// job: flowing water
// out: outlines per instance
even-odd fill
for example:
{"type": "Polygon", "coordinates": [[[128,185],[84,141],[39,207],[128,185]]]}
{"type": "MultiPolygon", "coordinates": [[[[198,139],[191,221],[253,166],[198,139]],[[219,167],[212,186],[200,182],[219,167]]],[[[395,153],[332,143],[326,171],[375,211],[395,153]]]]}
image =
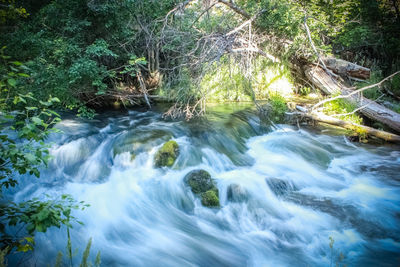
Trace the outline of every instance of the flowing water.
{"type": "MultiPolygon", "coordinates": [[[[53,159],[48,170],[43,170],[41,178],[32,183],[32,177],[24,176],[13,197],[17,202],[36,196],[43,199],[45,194],[56,196],[66,193],[91,205],[87,210],[74,213],[85,225],[75,224],[71,231],[72,245],[79,253],[74,258],[75,265],[80,261],[82,252],[89,238],[93,237],[92,256],[101,250],[102,266],[333,266],[344,263],[348,266],[400,266],[400,153],[398,147],[382,147],[350,143],[342,135],[285,125],[271,128],[250,109],[235,105],[213,107],[207,117],[189,122],[163,120],[159,111],[131,111],[124,113],[104,113],[97,120],[87,121],[66,117],[57,127],[64,132],[51,137],[53,159]],[[184,176],[193,169],[206,169],[217,182],[221,204],[221,209],[204,208],[183,181],[184,176]],[[153,157],[164,142],[171,139],[180,145],[180,155],[172,168],[153,168],[153,157]],[[332,248],[329,237],[335,239],[332,248]]],[[[36,234],[36,249],[33,256],[22,264],[41,266],[54,263],[58,251],[65,252],[67,242],[66,227],[36,234]]],[[[11,266],[21,259],[10,258],[11,266]]]]}

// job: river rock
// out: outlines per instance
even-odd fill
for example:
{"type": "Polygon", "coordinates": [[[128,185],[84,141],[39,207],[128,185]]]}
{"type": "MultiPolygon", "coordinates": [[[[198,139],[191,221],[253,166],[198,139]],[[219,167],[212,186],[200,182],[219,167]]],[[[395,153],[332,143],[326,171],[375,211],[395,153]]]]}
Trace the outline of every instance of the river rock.
{"type": "Polygon", "coordinates": [[[209,190],[201,194],[201,202],[203,206],[210,207],[219,207],[220,205],[218,194],[218,189],[212,189],[214,190],[209,190]]]}
{"type": "Polygon", "coordinates": [[[277,178],[268,178],[267,177],[266,182],[272,191],[278,196],[282,196],[286,195],[292,191],[296,190],[295,186],[287,181],[282,180],[277,178]]]}
{"type": "Polygon", "coordinates": [[[154,159],[155,165],[157,167],[162,167],[166,166],[167,167],[171,167],[174,163],[179,154],[179,146],[175,141],[171,140],[171,141],[166,142],[157,152],[154,159]]]}
{"type": "Polygon", "coordinates": [[[248,200],[249,196],[247,190],[240,185],[236,184],[232,184],[228,186],[227,191],[227,199],[232,202],[243,202],[248,200]]]}
{"type": "Polygon", "coordinates": [[[193,170],[186,175],[184,179],[186,183],[190,186],[193,193],[198,194],[203,193],[216,187],[213,180],[208,172],[204,170],[193,170]]]}
{"type": "Polygon", "coordinates": [[[211,176],[207,171],[203,170],[193,170],[186,175],[184,179],[185,183],[189,186],[194,194],[200,194],[202,204],[207,207],[217,207],[221,204],[219,204],[218,190],[215,184],[215,182],[211,177],[211,176]]]}

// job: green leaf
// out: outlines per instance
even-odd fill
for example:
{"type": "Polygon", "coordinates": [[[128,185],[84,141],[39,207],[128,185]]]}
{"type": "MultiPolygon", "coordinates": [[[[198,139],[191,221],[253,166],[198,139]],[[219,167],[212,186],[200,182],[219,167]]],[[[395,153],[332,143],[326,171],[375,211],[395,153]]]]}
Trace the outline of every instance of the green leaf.
{"type": "Polygon", "coordinates": [[[9,221],[9,225],[12,226],[16,225],[18,221],[18,218],[16,217],[15,217],[11,218],[11,220],[9,221]]]}
{"type": "Polygon", "coordinates": [[[10,114],[6,114],[5,116],[4,114],[4,118],[9,119],[14,119],[14,116],[10,114]]]}
{"type": "Polygon", "coordinates": [[[69,217],[71,212],[71,209],[67,209],[62,212],[65,217],[69,217]]]}
{"type": "Polygon", "coordinates": [[[32,155],[34,154],[28,153],[26,154],[25,155],[25,159],[32,163],[35,163],[37,159],[36,156],[32,155]]]}
{"type": "Polygon", "coordinates": [[[28,242],[33,244],[34,242],[34,238],[32,237],[25,237],[25,240],[28,242]]]}
{"type": "Polygon", "coordinates": [[[52,110],[48,110],[48,112],[49,112],[55,116],[60,117],[60,115],[56,112],[52,110]]]}
{"type": "Polygon", "coordinates": [[[46,208],[42,210],[38,213],[38,219],[39,221],[43,221],[48,218],[50,214],[50,210],[49,210],[46,208]]]}
{"type": "Polygon", "coordinates": [[[12,79],[8,79],[7,81],[10,86],[15,87],[17,83],[17,81],[15,79],[11,78],[12,79]]]}
{"type": "Polygon", "coordinates": [[[32,246],[28,244],[22,245],[20,244],[19,246],[18,244],[17,251],[22,252],[27,252],[33,249],[33,247],[32,246]]]}
{"type": "Polygon", "coordinates": [[[60,102],[59,98],[55,97],[53,97],[49,99],[49,102],[60,102]]]}
{"type": "Polygon", "coordinates": [[[21,66],[23,64],[21,62],[17,61],[12,61],[11,63],[17,66],[21,66]]]}
{"type": "Polygon", "coordinates": [[[45,232],[46,230],[46,228],[42,225],[44,224],[37,224],[36,227],[36,231],[41,232],[45,232]]]}
{"type": "Polygon", "coordinates": [[[28,225],[26,229],[27,229],[28,233],[30,233],[30,234],[34,232],[35,227],[34,224],[32,224],[32,223],[28,225]]]}
{"type": "Polygon", "coordinates": [[[36,117],[32,117],[31,119],[35,124],[40,125],[44,122],[39,118],[35,116],[36,117]]]}

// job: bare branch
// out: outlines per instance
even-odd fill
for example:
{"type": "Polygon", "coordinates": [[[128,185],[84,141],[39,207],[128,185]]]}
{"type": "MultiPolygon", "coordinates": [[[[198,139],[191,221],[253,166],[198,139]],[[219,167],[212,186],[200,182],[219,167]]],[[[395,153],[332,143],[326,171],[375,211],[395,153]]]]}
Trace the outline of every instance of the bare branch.
{"type": "Polygon", "coordinates": [[[246,19],[250,19],[252,17],[247,12],[236,5],[234,4],[232,0],[229,1],[225,0],[218,0],[218,2],[223,4],[227,6],[237,13],[246,18],[246,19]]]}
{"type": "Polygon", "coordinates": [[[212,4],[203,11],[194,21],[191,25],[190,28],[192,28],[197,21],[206,13],[218,3],[216,2],[212,4]]]}
{"type": "Polygon", "coordinates": [[[245,27],[253,22],[257,17],[257,16],[263,12],[264,12],[263,10],[259,12],[258,12],[253,16],[239,26],[235,28],[226,34],[224,35],[228,36],[233,34],[239,31],[245,27]]]}
{"type": "Polygon", "coordinates": [[[145,83],[142,76],[141,72],[140,70],[136,72],[137,74],[138,79],[140,84],[141,90],[144,96],[146,103],[150,109],[151,107],[147,94],[148,96],[148,94],[145,83]]]}
{"type": "Polygon", "coordinates": [[[244,51],[248,51],[253,52],[260,54],[265,57],[266,57],[272,61],[275,62],[280,62],[280,60],[272,55],[265,52],[260,49],[256,48],[248,47],[250,48],[236,48],[229,50],[232,52],[236,53],[240,53],[244,51]]]}
{"type": "Polygon", "coordinates": [[[316,48],[312,39],[309,27],[308,26],[307,21],[308,17],[306,15],[304,18],[304,26],[306,30],[307,36],[312,47],[312,48],[317,56],[318,57],[318,61],[322,64],[325,71],[329,71],[328,70],[325,64],[316,48]]]}
{"type": "MultiPolygon", "coordinates": [[[[368,103],[367,104],[360,107],[356,109],[351,112],[342,114],[336,114],[330,116],[337,117],[346,116],[351,115],[365,108],[375,102],[370,102],[368,103]]],[[[385,95],[381,95],[381,96],[374,100],[375,101],[376,101],[383,97],[385,95]]]]}

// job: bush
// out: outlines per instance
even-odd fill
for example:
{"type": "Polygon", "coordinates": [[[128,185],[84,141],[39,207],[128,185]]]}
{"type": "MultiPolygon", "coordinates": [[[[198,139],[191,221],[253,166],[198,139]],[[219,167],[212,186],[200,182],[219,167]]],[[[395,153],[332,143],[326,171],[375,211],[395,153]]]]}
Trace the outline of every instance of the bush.
{"type": "Polygon", "coordinates": [[[284,119],[285,113],[288,110],[285,98],[277,94],[270,96],[268,104],[269,104],[271,108],[269,112],[268,113],[269,118],[274,122],[282,122],[284,119]]]}
{"type": "MultiPolygon", "coordinates": [[[[348,101],[345,99],[336,99],[338,100],[331,101],[324,104],[324,112],[328,114],[328,115],[332,115],[345,114],[353,112],[356,108],[356,106],[352,104],[348,101]]],[[[347,115],[339,116],[340,119],[358,124],[362,124],[363,122],[362,118],[358,115],[354,113],[353,114],[347,115]]]]}

